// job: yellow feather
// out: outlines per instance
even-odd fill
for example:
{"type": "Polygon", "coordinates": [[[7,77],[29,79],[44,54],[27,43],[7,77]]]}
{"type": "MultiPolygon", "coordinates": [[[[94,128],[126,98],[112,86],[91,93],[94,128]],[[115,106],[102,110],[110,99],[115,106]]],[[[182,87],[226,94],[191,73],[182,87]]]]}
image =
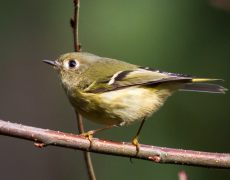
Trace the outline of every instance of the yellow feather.
{"type": "Polygon", "coordinates": [[[192,81],[194,83],[200,83],[214,81],[224,81],[221,79],[217,79],[203,78],[193,78],[192,81]]]}

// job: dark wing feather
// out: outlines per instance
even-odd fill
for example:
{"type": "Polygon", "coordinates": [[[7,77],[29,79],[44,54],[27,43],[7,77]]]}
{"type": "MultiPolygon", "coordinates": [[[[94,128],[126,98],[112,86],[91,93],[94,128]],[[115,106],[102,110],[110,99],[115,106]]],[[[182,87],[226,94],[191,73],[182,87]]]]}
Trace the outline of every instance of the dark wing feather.
{"type": "Polygon", "coordinates": [[[160,84],[161,83],[174,81],[189,82],[192,80],[192,77],[186,76],[184,76],[177,74],[163,72],[150,70],[146,69],[139,68],[134,70],[120,71],[107,78],[98,81],[93,83],[86,89],[85,90],[86,92],[95,93],[99,93],[116,90],[128,87],[142,85],[151,85],[151,86],[160,84]]]}

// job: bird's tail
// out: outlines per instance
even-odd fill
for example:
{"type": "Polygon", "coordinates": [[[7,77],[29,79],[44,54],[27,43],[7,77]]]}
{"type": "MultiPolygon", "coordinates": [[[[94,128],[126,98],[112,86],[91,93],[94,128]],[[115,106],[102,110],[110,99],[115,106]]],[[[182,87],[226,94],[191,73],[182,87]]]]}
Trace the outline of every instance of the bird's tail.
{"type": "Polygon", "coordinates": [[[215,79],[199,78],[193,78],[191,83],[185,83],[183,87],[179,90],[186,91],[191,91],[202,92],[215,93],[219,93],[223,94],[229,89],[224,88],[224,87],[217,84],[212,83],[210,82],[219,81],[224,81],[220,79],[215,79]]]}

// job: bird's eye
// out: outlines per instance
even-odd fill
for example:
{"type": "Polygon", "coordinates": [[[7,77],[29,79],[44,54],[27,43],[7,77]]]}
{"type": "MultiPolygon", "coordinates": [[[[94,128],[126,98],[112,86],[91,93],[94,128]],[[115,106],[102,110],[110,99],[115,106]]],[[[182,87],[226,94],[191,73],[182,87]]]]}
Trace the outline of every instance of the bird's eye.
{"type": "Polygon", "coordinates": [[[75,60],[69,60],[68,64],[70,68],[72,68],[76,67],[77,63],[75,60]]]}
{"type": "Polygon", "coordinates": [[[65,63],[63,64],[66,69],[75,69],[79,66],[79,62],[78,61],[74,59],[71,59],[63,62],[65,63]]]}

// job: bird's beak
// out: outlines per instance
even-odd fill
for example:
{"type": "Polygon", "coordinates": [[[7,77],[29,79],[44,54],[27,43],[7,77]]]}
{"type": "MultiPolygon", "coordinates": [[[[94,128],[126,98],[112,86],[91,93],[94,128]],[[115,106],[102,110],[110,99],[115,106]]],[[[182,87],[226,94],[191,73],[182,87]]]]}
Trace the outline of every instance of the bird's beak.
{"type": "Polygon", "coordinates": [[[54,67],[59,67],[59,63],[55,60],[56,61],[48,60],[42,60],[43,62],[53,66],[54,67]]]}

